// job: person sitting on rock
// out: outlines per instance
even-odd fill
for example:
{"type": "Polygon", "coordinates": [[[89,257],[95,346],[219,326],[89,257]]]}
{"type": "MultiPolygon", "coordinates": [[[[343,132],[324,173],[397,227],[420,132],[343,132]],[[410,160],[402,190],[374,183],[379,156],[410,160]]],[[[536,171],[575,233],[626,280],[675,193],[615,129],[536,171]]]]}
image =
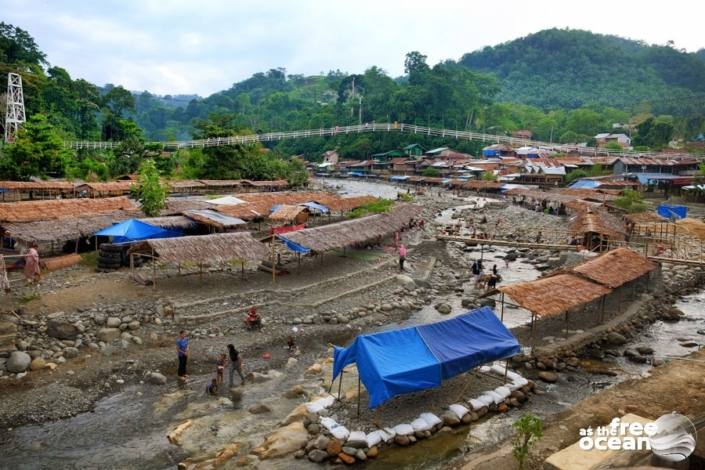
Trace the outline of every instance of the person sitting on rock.
{"type": "Polygon", "coordinates": [[[248,314],[245,319],[245,323],[248,330],[261,329],[261,319],[260,315],[256,311],[256,307],[251,307],[248,312],[248,314]]]}
{"type": "Polygon", "coordinates": [[[211,396],[217,396],[218,394],[218,386],[217,379],[213,378],[211,382],[211,383],[206,386],[205,394],[211,396]]]}

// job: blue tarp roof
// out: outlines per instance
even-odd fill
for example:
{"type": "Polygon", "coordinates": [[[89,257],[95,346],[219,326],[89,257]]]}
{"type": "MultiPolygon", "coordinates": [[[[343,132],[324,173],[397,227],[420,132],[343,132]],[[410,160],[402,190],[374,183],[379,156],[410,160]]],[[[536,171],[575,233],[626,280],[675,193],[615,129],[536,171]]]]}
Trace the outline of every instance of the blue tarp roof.
{"type": "Polygon", "coordinates": [[[314,212],[327,213],[329,212],[329,208],[321,204],[314,202],[309,202],[302,204],[302,205],[308,208],[314,212]]]}
{"type": "Polygon", "coordinates": [[[391,181],[405,181],[409,179],[409,176],[402,176],[396,175],[398,176],[392,176],[388,179],[391,181]]]}
{"type": "Polygon", "coordinates": [[[142,222],[136,219],[129,219],[96,232],[95,236],[109,236],[113,237],[113,241],[118,243],[157,238],[165,238],[181,236],[183,234],[179,231],[165,229],[142,222]]]}
{"type": "Polygon", "coordinates": [[[688,206],[662,204],[657,207],[657,213],[663,217],[670,219],[682,219],[687,217],[688,210],[688,206]]]}
{"type": "Polygon", "coordinates": [[[510,357],[520,352],[518,341],[487,306],[445,321],[367,335],[358,336],[349,348],[335,347],[334,356],[333,378],[337,377],[344,367],[356,362],[361,380],[369,393],[369,407],[374,408],[397,395],[439,386],[441,382],[487,362],[510,357]]]}
{"type": "Polygon", "coordinates": [[[645,185],[652,181],[666,181],[681,178],[683,178],[676,175],[665,173],[632,173],[631,176],[636,176],[638,179],[640,184],[645,185]]]}
{"type": "Polygon", "coordinates": [[[578,179],[568,187],[574,189],[594,189],[600,186],[600,184],[598,181],[589,179],[578,179]]]}
{"type": "Polygon", "coordinates": [[[364,177],[366,173],[357,171],[353,171],[349,173],[350,176],[357,177],[364,177]]]}
{"type": "Polygon", "coordinates": [[[287,239],[279,235],[276,237],[283,241],[285,245],[289,250],[293,252],[305,254],[310,253],[311,250],[308,248],[287,239]]]}

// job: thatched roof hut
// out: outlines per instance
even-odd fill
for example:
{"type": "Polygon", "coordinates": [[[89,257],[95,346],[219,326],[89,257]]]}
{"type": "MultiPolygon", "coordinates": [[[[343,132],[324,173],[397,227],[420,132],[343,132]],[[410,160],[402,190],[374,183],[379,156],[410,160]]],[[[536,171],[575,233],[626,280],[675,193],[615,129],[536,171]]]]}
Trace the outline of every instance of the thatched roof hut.
{"type": "Polygon", "coordinates": [[[137,209],[135,204],[126,197],[114,197],[112,198],[90,199],[69,199],[17,202],[0,204],[0,223],[5,222],[19,223],[46,220],[56,220],[76,217],[78,215],[85,216],[110,213],[122,210],[133,210],[137,209]]]}
{"type": "Polygon", "coordinates": [[[408,225],[412,218],[416,218],[421,211],[419,206],[412,204],[401,204],[396,205],[389,213],[379,214],[313,228],[309,228],[285,234],[280,237],[319,253],[343,248],[371,241],[388,236],[408,225]]]}
{"type": "Polygon", "coordinates": [[[298,205],[288,205],[284,204],[279,206],[269,215],[269,220],[278,221],[302,223],[306,221],[308,217],[308,210],[306,207],[298,205]]]}
{"type": "Polygon", "coordinates": [[[619,218],[603,210],[588,210],[578,214],[572,222],[570,228],[571,233],[580,235],[591,234],[597,234],[611,239],[624,240],[626,237],[626,226],[619,218]]]}
{"type": "Polygon", "coordinates": [[[512,284],[499,287],[498,290],[509,296],[520,306],[540,317],[557,315],[596,299],[611,292],[608,288],[572,274],[560,274],[542,278],[532,281],[512,284]]]}
{"type": "Polygon", "coordinates": [[[101,197],[114,196],[129,195],[132,188],[136,186],[137,182],[132,180],[119,180],[121,181],[105,182],[95,182],[83,183],[76,186],[76,192],[81,193],[86,193],[91,197],[101,197]]]}
{"type": "Polygon", "coordinates": [[[643,276],[656,269],[654,263],[635,252],[627,248],[617,248],[578,265],[570,269],[570,271],[609,288],[614,289],[643,276]]]}
{"type": "Polygon", "coordinates": [[[184,215],[188,218],[201,224],[210,226],[222,230],[232,229],[247,224],[244,220],[222,214],[216,211],[209,209],[205,209],[201,210],[184,211],[184,215]]]}
{"type": "Polygon", "coordinates": [[[185,216],[164,216],[162,217],[141,218],[140,221],[148,224],[166,229],[180,229],[182,230],[191,228],[195,226],[196,222],[185,216]]]}
{"type": "Polygon", "coordinates": [[[233,261],[258,263],[268,257],[269,251],[264,244],[254,239],[249,232],[235,232],[229,233],[146,240],[137,244],[129,250],[133,253],[149,253],[154,252],[162,261],[175,264],[182,263],[192,263],[206,265],[222,265],[233,261]]]}

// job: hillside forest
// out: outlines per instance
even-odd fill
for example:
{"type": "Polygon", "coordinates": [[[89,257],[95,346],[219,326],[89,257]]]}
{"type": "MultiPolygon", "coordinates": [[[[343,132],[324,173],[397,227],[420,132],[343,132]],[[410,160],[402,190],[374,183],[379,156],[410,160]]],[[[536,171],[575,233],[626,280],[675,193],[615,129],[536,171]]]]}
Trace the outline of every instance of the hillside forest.
{"type": "MultiPolygon", "coordinates": [[[[351,135],[283,141],[269,145],[239,145],[165,153],[159,141],[329,127],[372,122],[400,122],[508,135],[519,129],[532,130],[535,140],[594,143],[593,135],[602,132],[624,132],[632,135],[636,148],[659,149],[674,140],[688,141],[705,131],[705,106],[697,105],[705,94],[705,54],[681,51],[672,46],[650,46],[636,41],[572,30],[548,30],[433,65],[419,52],[409,52],[404,59],[405,74],[394,78],[375,65],[356,75],[337,70],[310,76],[288,74],[277,68],[256,74],[206,98],[195,96],[157,96],[146,91],[136,92],[111,84],[100,86],[70,75],[67,70],[47,62],[46,56],[26,30],[0,22],[0,91],[7,88],[7,72],[22,74],[28,121],[16,142],[0,148],[0,179],[26,180],[32,177],[60,177],[105,180],[136,171],[145,159],[153,160],[162,175],[175,178],[287,179],[297,185],[307,178],[301,159],[289,158],[295,155],[316,161],[325,150],[337,149],[343,158],[364,159],[373,154],[416,143],[428,148],[444,145],[476,155],[484,144],[396,133],[351,135]],[[72,140],[100,140],[121,142],[112,150],[68,150],[62,142],[72,140]]],[[[0,111],[6,110],[3,96],[0,111]]]]}

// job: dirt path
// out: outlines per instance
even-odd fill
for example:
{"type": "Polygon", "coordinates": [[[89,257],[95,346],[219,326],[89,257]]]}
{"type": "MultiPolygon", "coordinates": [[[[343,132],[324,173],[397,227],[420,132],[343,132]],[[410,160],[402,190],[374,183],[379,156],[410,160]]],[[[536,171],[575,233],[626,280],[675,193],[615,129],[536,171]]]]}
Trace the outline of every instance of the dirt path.
{"type": "MultiPolygon", "coordinates": [[[[554,416],[544,424],[544,436],[538,443],[534,451],[535,457],[530,468],[540,469],[544,460],[553,453],[574,443],[579,439],[579,429],[591,426],[607,425],[614,417],[630,412],[648,418],[655,419],[664,414],[674,411],[690,417],[699,416],[705,413],[705,351],[698,351],[680,360],[676,360],[654,369],[649,377],[636,380],[630,380],[578,402],[565,411],[554,416]]],[[[514,469],[516,465],[511,454],[511,443],[504,442],[499,446],[482,453],[468,456],[454,468],[483,470],[514,469]]]]}

